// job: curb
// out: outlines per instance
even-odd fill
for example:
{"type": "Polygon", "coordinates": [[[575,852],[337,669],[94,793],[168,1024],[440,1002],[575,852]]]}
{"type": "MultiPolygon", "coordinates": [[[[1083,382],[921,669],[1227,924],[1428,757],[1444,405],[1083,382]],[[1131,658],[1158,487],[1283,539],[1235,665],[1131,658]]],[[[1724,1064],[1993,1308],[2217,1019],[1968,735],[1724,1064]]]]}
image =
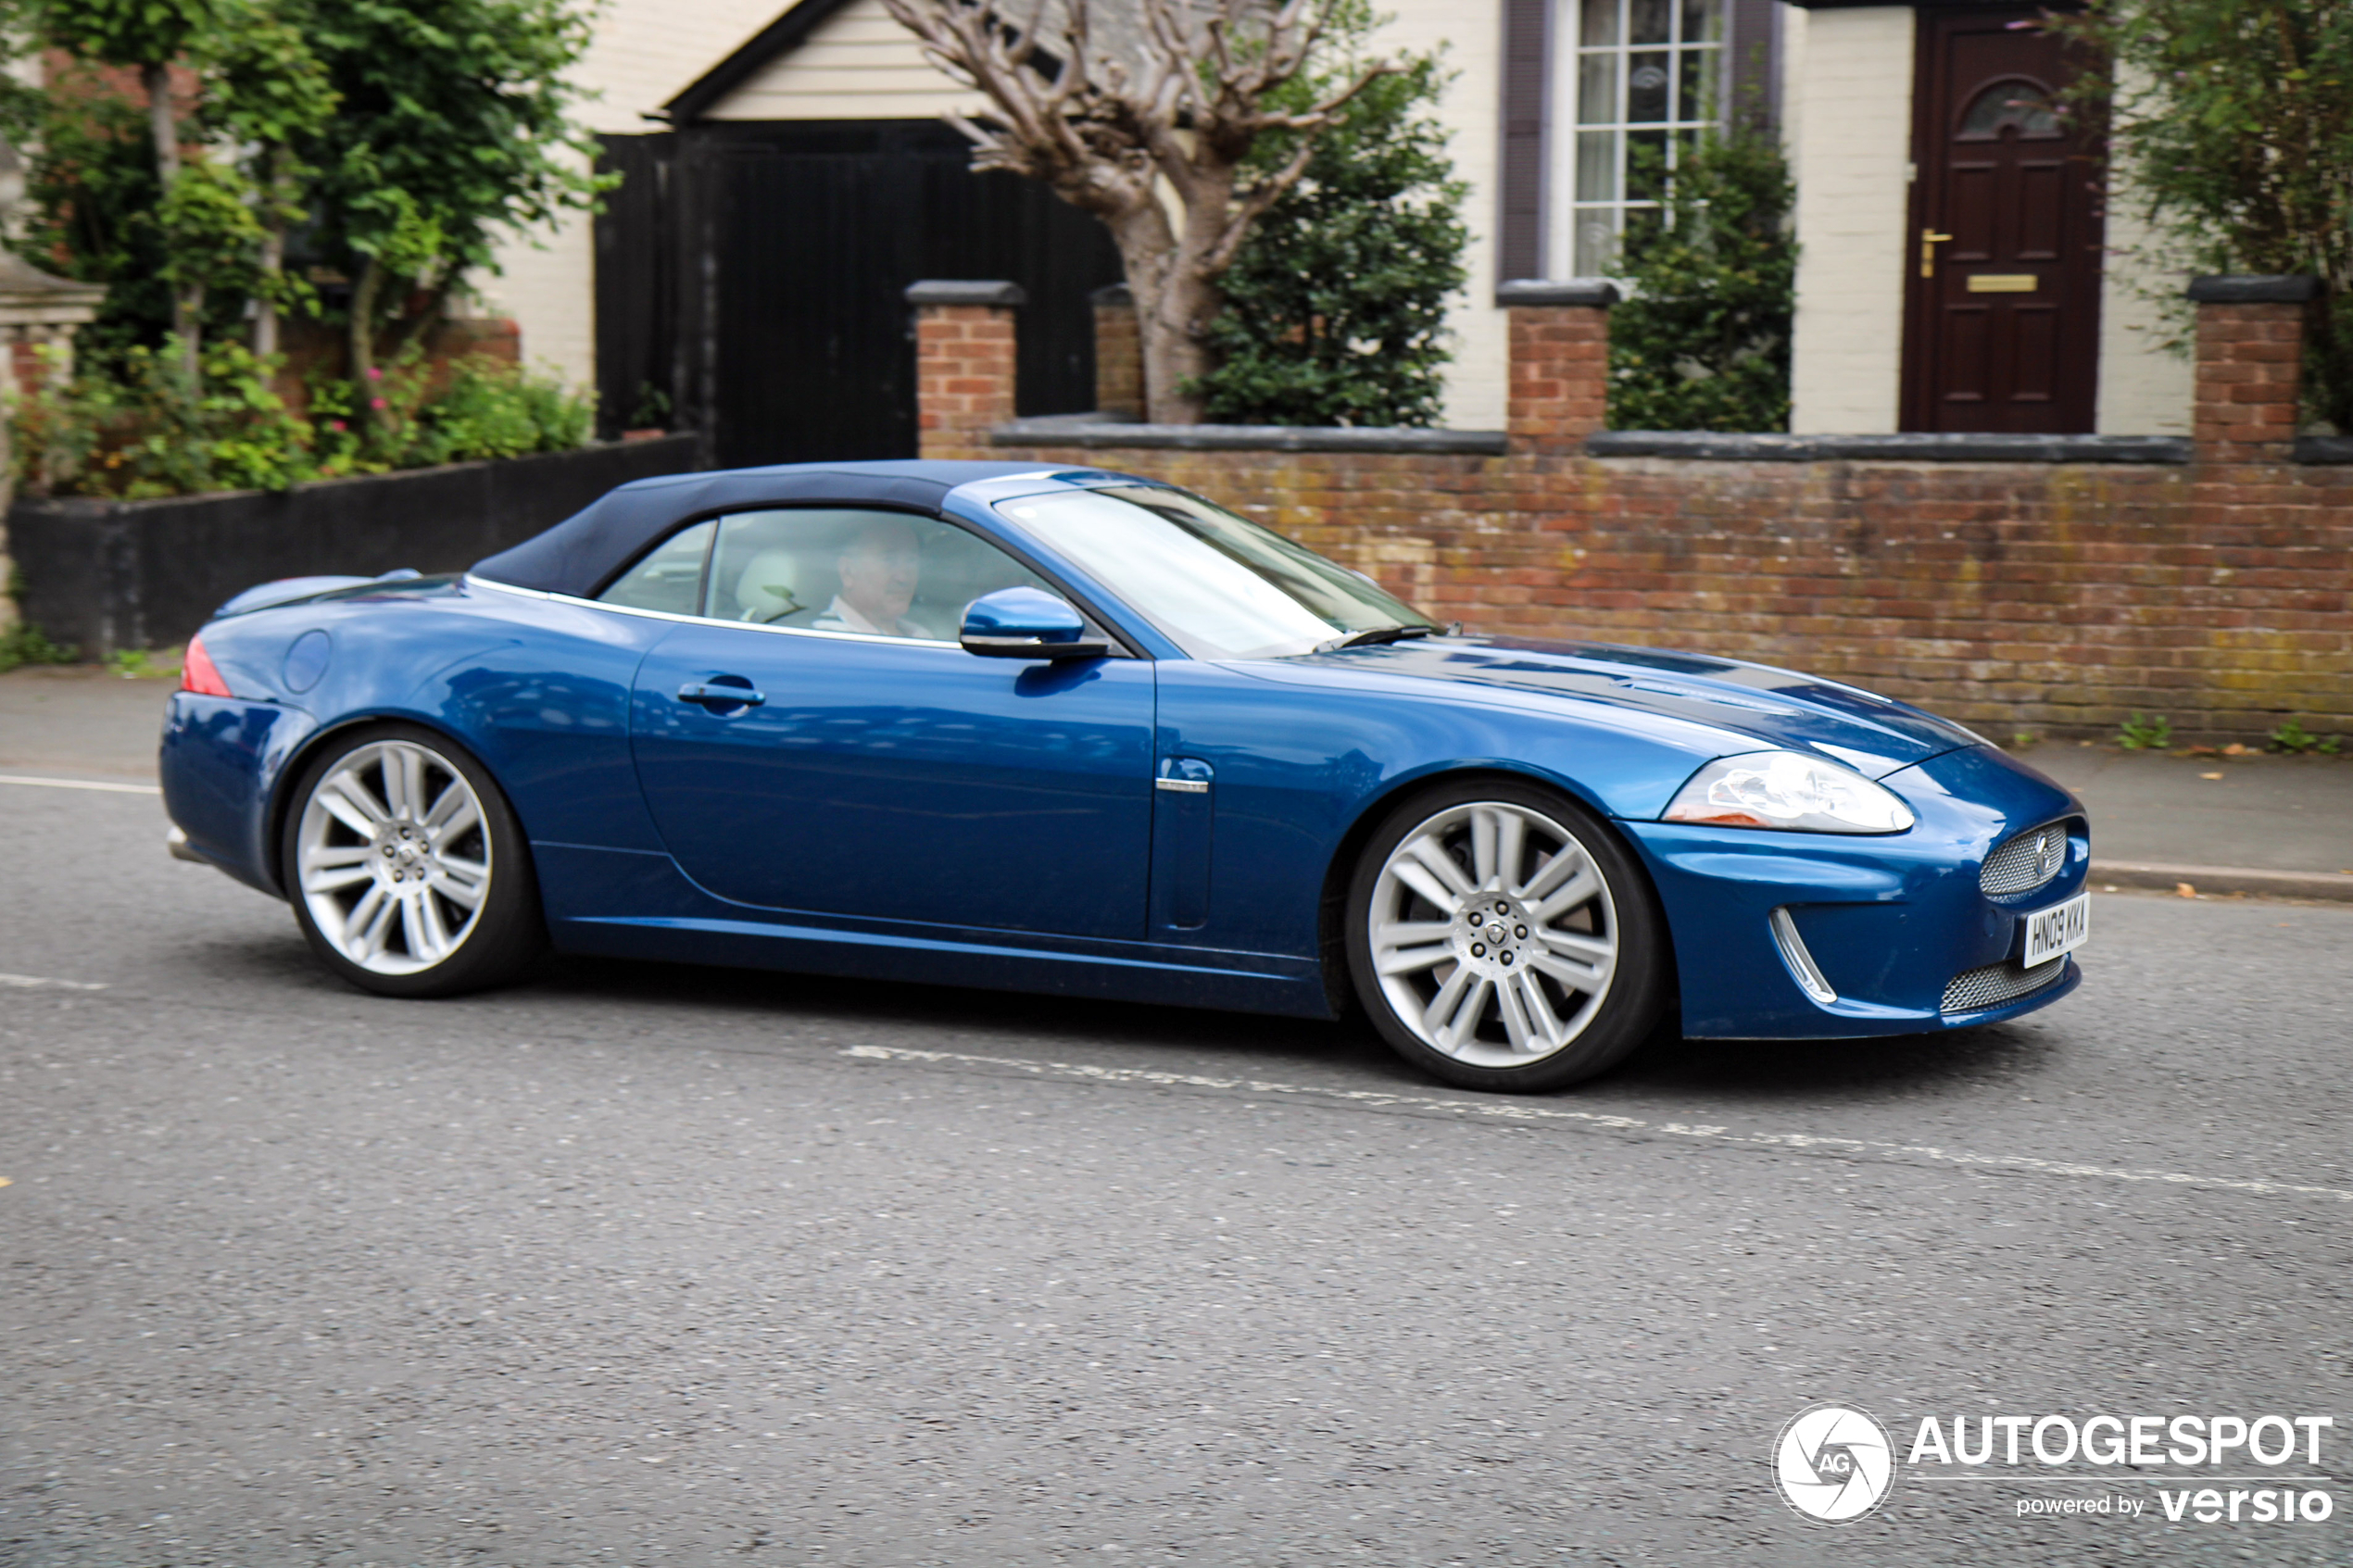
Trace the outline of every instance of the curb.
{"type": "Polygon", "coordinates": [[[2093,885],[2172,891],[2184,883],[2202,894],[2228,894],[2353,902],[2353,874],[2279,871],[2175,864],[2092,861],[2088,880],[2093,885]]]}

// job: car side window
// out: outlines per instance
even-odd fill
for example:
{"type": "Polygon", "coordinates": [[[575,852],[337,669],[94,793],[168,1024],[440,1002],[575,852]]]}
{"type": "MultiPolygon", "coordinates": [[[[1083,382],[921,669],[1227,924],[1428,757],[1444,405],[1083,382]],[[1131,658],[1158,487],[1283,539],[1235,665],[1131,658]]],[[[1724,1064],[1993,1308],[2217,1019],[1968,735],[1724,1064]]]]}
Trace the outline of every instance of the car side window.
{"type": "Polygon", "coordinates": [[[874,509],[794,508],[736,514],[720,520],[706,580],[703,613],[711,619],[925,640],[955,641],[968,603],[985,594],[1015,585],[1054,589],[1010,556],[970,532],[932,519],[874,509]]]}
{"type": "Polygon", "coordinates": [[[686,615],[700,614],[705,562],[717,524],[707,520],[677,533],[641,558],[598,596],[604,602],[628,608],[686,615]]]}

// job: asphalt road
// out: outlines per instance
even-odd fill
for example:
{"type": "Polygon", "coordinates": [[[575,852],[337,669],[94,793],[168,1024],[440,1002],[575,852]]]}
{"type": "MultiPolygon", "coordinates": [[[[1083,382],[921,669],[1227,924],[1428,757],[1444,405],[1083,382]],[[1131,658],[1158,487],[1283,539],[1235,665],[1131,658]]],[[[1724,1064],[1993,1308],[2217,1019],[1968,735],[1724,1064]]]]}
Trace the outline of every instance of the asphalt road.
{"type": "Polygon", "coordinates": [[[1443,1091],[1337,1026],[686,968],[572,965],[507,994],[423,1005],[363,998],[312,965],[283,906],[161,854],[158,803],[142,795],[0,785],[0,1563],[26,1564],[1957,1563],[2343,1562],[2353,1557],[2353,1399],[2347,1399],[2353,1187],[2347,1081],[2353,908],[2099,897],[2087,983],[2075,997],[2020,1025],[1895,1042],[1657,1047],[1580,1092],[1529,1102],[1443,1091]],[[2151,1494],[2181,1471],[2038,1473],[1940,1486],[1906,1473],[1879,1513],[1839,1530],[1803,1523],[1776,1498],[1768,1458],[1781,1425],[1812,1400],[1856,1402],[1907,1441],[1924,1415],[2332,1414],[2320,1467],[2336,1512],[2319,1524],[2167,1524],[2151,1494]],[[2109,1494],[2145,1501],[2146,1514],[2017,1518],[2018,1500],[2109,1494]]]}

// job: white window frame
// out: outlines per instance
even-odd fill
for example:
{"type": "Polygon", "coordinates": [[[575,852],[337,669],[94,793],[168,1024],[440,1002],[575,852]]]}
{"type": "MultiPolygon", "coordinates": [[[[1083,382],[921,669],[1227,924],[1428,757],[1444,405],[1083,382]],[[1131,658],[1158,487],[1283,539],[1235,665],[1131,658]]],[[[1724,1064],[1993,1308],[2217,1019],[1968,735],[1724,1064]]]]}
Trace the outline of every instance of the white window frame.
{"type": "Polygon", "coordinates": [[[1627,42],[1635,0],[1555,0],[1552,50],[1547,182],[1546,270],[1555,277],[1604,275],[1616,271],[1616,237],[1622,234],[1627,212],[1658,207],[1656,200],[1629,198],[1626,181],[1632,133],[1664,132],[1670,172],[1681,142],[1723,124],[1723,107],[1730,94],[1731,0],[1714,0],[1714,38],[1684,42],[1682,33],[1691,0],[1667,0],[1671,22],[1667,42],[1638,44],[1627,42]],[[1626,119],[1633,56],[1666,54],[1668,119],[1636,122],[1626,119]],[[1615,138],[1609,156],[1614,193],[1602,194],[1579,190],[1580,155],[1589,135],[1615,138]],[[1614,56],[1615,69],[1608,73],[1611,98],[1587,124],[1583,92],[1588,56],[1614,56]],[[1616,43],[1589,47],[1582,43],[1586,12],[1601,6],[1617,9],[1616,43]],[[1710,105],[1685,105],[1682,60],[1687,54],[1707,55],[1703,79],[1714,100],[1710,105]],[[1609,224],[1609,260],[1598,266],[1592,245],[1580,253],[1579,236],[1597,216],[1609,224]]]}

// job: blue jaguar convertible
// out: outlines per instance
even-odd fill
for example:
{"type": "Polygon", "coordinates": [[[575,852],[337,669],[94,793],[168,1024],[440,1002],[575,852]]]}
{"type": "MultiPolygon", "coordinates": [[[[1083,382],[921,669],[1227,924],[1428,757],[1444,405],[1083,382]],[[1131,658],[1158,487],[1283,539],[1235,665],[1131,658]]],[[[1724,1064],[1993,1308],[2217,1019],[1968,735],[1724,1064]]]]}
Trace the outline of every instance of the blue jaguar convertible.
{"type": "Polygon", "coordinates": [[[1703,1038],[1855,1037],[1975,1025],[2048,1005],[2078,985],[2090,844],[2080,802],[1963,728],[1864,690],[1755,664],[1642,648],[1463,634],[1434,623],[1371,582],[1191,493],[1123,473],[910,460],[787,467],[640,481],[458,576],[290,580],[227,603],[191,646],[162,741],[162,780],[178,852],[287,900],[319,960],[362,988],[395,997],[445,996],[511,978],[544,948],[1331,1017],[1360,1010],[1405,1058],[1455,1085],[1543,1091],[1604,1071],[1663,1024],[1703,1038]]]}

